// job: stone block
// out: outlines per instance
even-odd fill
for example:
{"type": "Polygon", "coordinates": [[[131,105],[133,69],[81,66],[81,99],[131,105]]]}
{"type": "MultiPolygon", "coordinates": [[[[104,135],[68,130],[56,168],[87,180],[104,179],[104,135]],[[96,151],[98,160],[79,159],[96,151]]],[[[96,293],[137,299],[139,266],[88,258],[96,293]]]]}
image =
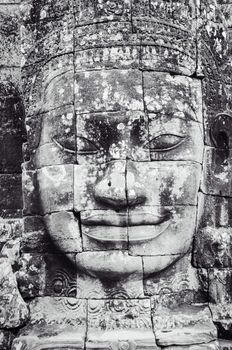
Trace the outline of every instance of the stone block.
{"type": "Polygon", "coordinates": [[[18,6],[10,3],[3,6],[1,6],[0,17],[1,38],[0,39],[0,58],[2,66],[15,67],[20,67],[20,44],[19,25],[18,6]]]}
{"type": "Polygon", "coordinates": [[[74,33],[75,41],[75,70],[82,70],[112,68],[126,69],[131,68],[139,68],[140,62],[140,39],[137,35],[133,33],[132,25],[130,21],[108,21],[110,22],[94,23],[82,26],[77,26],[74,33]]]}
{"type": "MultiPolygon", "coordinates": [[[[141,162],[135,162],[127,161],[127,175],[126,179],[127,183],[127,199],[129,204],[137,204],[136,211],[139,210],[138,205],[147,207],[166,206],[196,205],[197,201],[197,194],[199,187],[201,172],[201,166],[195,162],[185,161],[177,161],[141,162]]],[[[130,212],[133,214],[133,207],[130,212]]]]}
{"type": "Polygon", "coordinates": [[[25,112],[27,116],[30,116],[47,112],[65,105],[73,105],[73,54],[66,54],[51,59],[48,62],[44,61],[38,62],[32,65],[26,66],[22,68],[22,87],[24,95],[25,105],[25,112]]]}
{"type": "Polygon", "coordinates": [[[232,312],[231,303],[232,297],[231,282],[232,274],[231,269],[209,269],[209,299],[210,303],[209,305],[212,313],[213,319],[218,329],[219,337],[228,339],[232,339],[232,312]]]}
{"type": "Polygon", "coordinates": [[[73,210],[73,172],[74,168],[72,164],[68,164],[66,165],[62,165],[43,167],[37,171],[37,179],[39,187],[39,194],[41,202],[41,206],[43,214],[59,211],[73,210]]]}
{"type": "Polygon", "coordinates": [[[217,304],[226,304],[226,303],[230,304],[232,301],[232,287],[231,289],[232,281],[232,273],[231,269],[215,269],[210,268],[208,271],[209,277],[209,297],[211,302],[217,304]]]}
{"type": "Polygon", "coordinates": [[[158,349],[157,348],[154,335],[152,331],[150,301],[149,299],[137,300],[127,300],[120,299],[116,300],[89,300],[88,305],[88,326],[86,348],[89,349],[99,349],[99,347],[103,347],[107,349],[114,348],[122,348],[133,349],[133,347],[158,349]]]}
{"type": "Polygon", "coordinates": [[[191,345],[183,346],[182,345],[178,346],[179,345],[175,346],[176,345],[166,347],[163,349],[168,350],[218,350],[220,349],[217,341],[214,341],[204,344],[191,345]]]}
{"type": "Polygon", "coordinates": [[[41,115],[42,121],[42,126],[40,136],[40,146],[50,143],[55,140],[63,146],[63,148],[74,148],[75,138],[75,119],[73,107],[70,105],[65,105],[57,108],[41,115]]]}
{"type": "Polygon", "coordinates": [[[9,209],[14,210],[21,209],[22,207],[22,188],[21,175],[19,174],[3,174],[1,175],[0,176],[0,207],[3,209],[9,209]]]}
{"type": "Polygon", "coordinates": [[[222,350],[231,350],[232,348],[232,342],[231,340],[219,339],[219,349],[222,350]]]}
{"type": "Polygon", "coordinates": [[[0,221],[0,243],[4,243],[12,239],[19,238],[21,238],[23,231],[23,226],[22,219],[18,218],[19,219],[7,219],[1,218],[0,221]]]}
{"type": "Polygon", "coordinates": [[[77,115],[76,125],[77,139],[77,160],[79,164],[84,162],[103,163],[113,160],[131,159],[135,161],[150,161],[150,153],[148,145],[148,118],[143,112],[137,111],[121,111],[119,112],[109,112],[82,114],[77,115]]]}
{"type": "Polygon", "coordinates": [[[0,139],[0,151],[1,155],[0,166],[0,173],[8,173],[6,174],[15,173],[21,173],[22,153],[22,139],[21,135],[4,134],[0,139]]]}
{"type": "MultiPolygon", "coordinates": [[[[205,78],[202,82],[203,113],[204,120],[205,142],[208,146],[221,147],[215,143],[215,137],[212,137],[214,133],[220,135],[220,131],[228,135],[228,148],[232,148],[231,127],[231,117],[226,116],[228,111],[232,110],[231,92],[232,86],[226,84],[222,81],[218,81],[213,79],[209,79],[205,78]],[[215,122],[218,118],[219,123],[215,122]]],[[[217,139],[220,140],[220,137],[217,139]]]]}
{"type": "Polygon", "coordinates": [[[66,17],[64,14],[61,19],[58,18],[54,21],[39,21],[35,23],[30,23],[24,22],[20,27],[21,38],[22,65],[28,65],[33,64],[42,60],[49,60],[55,56],[62,55],[73,52],[73,27],[74,25],[72,16],[66,13],[66,17]]]}
{"type": "Polygon", "coordinates": [[[76,270],[74,264],[70,260],[75,260],[74,255],[56,254],[23,253],[19,261],[19,269],[17,273],[17,278],[20,291],[24,298],[31,298],[49,296],[59,297],[57,296],[76,297],[76,270]]]}
{"type": "Polygon", "coordinates": [[[82,251],[82,243],[80,226],[79,219],[75,216],[73,212],[58,211],[59,212],[46,215],[44,219],[46,224],[48,234],[52,241],[55,246],[59,248],[62,252],[67,253],[74,253],[82,251]]]}
{"type": "Polygon", "coordinates": [[[1,350],[9,350],[13,339],[14,337],[13,333],[10,332],[5,330],[1,330],[0,333],[0,342],[1,350]]]}
{"type": "Polygon", "coordinates": [[[82,211],[80,214],[80,219],[83,247],[83,251],[108,250],[125,250],[128,248],[127,219],[127,211],[121,212],[115,212],[111,210],[91,210],[87,211],[82,211]]]}
{"type": "Polygon", "coordinates": [[[133,274],[142,276],[142,258],[140,257],[131,256],[125,251],[110,250],[112,251],[106,251],[98,252],[100,251],[92,252],[87,252],[77,253],[76,257],[77,269],[93,277],[111,281],[114,280],[122,280],[133,274]]]}
{"type": "Polygon", "coordinates": [[[88,164],[74,165],[74,210],[79,211],[101,209],[125,210],[127,202],[126,193],[126,183],[125,179],[126,169],[126,160],[116,160],[111,162],[99,165],[100,164],[88,164]]]}
{"type": "Polygon", "coordinates": [[[159,72],[143,72],[144,80],[144,96],[145,106],[148,112],[157,114],[161,116],[167,116],[181,118],[185,120],[193,120],[202,123],[202,107],[200,102],[202,98],[201,85],[199,80],[177,75],[173,76],[167,73],[159,72]]]}
{"type": "Polygon", "coordinates": [[[184,256],[167,256],[147,257],[143,257],[144,279],[144,294],[150,296],[154,295],[158,297],[164,295],[174,295],[187,293],[192,296],[194,302],[203,302],[207,296],[206,290],[204,293],[204,285],[202,285],[198,270],[191,265],[191,254],[188,253],[184,256]],[[162,264],[163,260],[165,264],[162,264]]]}
{"type": "Polygon", "coordinates": [[[78,113],[82,113],[95,112],[124,110],[139,111],[143,111],[144,105],[143,107],[142,73],[137,70],[106,70],[102,71],[80,72],[75,74],[75,108],[78,113]]]}
{"type": "Polygon", "coordinates": [[[17,83],[13,80],[18,80],[18,77],[13,78],[12,76],[15,70],[11,69],[11,76],[3,76],[8,74],[6,69],[3,71],[2,69],[1,72],[2,76],[0,82],[0,109],[1,113],[0,128],[1,134],[2,136],[7,135],[14,135],[15,137],[20,135],[22,130],[23,106],[23,102],[17,87],[17,83]]]}
{"type": "Polygon", "coordinates": [[[159,113],[149,113],[149,147],[151,155],[151,160],[155,161],[162,160],[188,160],[202,163],[204,145],[203,134],[203,127],[200,123],[194,122],[183,115],[183,117],[175,117],[172,115],[162,115],[159,113]]]}
{"type": "MultiPolygon", "coordinates": [[[[91,271],[86,270],[83,272],[81,271],[85,269],[78,268],[77,277],[77,298],[98,299],[144,299],[143,285],[142,264],[141,267],[138,263],[140,259],[139,257],[135,262],[137,266],[137,270],[121,279],[120,278],[112,279],[108,278],[110,271],[106,271],[105,276],[102,272],[101,279],[97,279],[95,276],[91,275],[91,271]]],[[[94,252],[95,254],[90,255],[90,259],[94,259],[96,252],[94,252]]],[[[101,255],[102,255],[102,252],[97,252],[101,255]]]]}
{"type": "MultiPolygon", "coordinates": [[[[140,209],[129,209],[129,223],[128,227],[129,251],[131,255],[152,256],[157,256],[156,262],[164,256],[161,263],[166,259],[166,262],[175,260],[175,255],[183,256],[189,249],[191,245],[195,229],[196,215],[197,214],[195,206],[174,205],[173,207],[162,206],[162,208],[159,206],[144,206],[140,209]],[[133,226],[133,222],[136,216],[137,226],[133,226]],[[129,226],[131,221],[132,226],[129,226]]],[[[151,173],[146,173],[150,176],[151,176],[151,173]]]]}
{"type": "Polygon", "coordinates": [[[131,16],[131,4],[129,0],[121,1],[123,0],[117,1],[113,1],[109,3],[105,0],[103,2],[99,0],[95,1],[91,0],[87,2],[83,0],[79,1],[74,1],[74,11],[76,15],[76,26],[83,25],[94,23],[113,21],[117,22],[118,21],[123,21],[130,20],[131,16]]]}
{"type": "Polygon", "coordinates": [[[0,283],[1,287],[0,296],[0,306],[1,312],[0,323],[0,327],[6,329],[12,329],[17,327],[22,326],[26,323],[28,316],[28,310],[26,305],[22,298],[18,289],[16,278],[12,270],[9,259],[1,257],[0,260],[1,273],[0,274],[0,283]]]}
{"type": "Polygon", "coordinates": [[[217,196],[211,196],[199,194],[198,209],[198,220],[197,231],[194,238],[193,263],[195,267],[203,267],[207,268],[212,267],[231,267],[232,263],[231,256],[232,255],[231,248],[231,228],[232,224],[230,218],[231,198],[225,198],[217,196]]]}
{"type": "Polygon", "coordinates": [[[53,245],[46,229],[44,221],[44,217],[40,216],[25,216],[23,219],[23,224],[24,228],[21,241],[21,252],[26,253],[38,253],[53,252],[51,251],[55,249],[53,245]]]}
{"type": "Polygon", "coordinates": [[[157,343],[160,346],[183,345],[206,344],[217,339],[217,332],[212,320],[211,314],[207,304],[183,305],[172,309],[166,308],[158,304],[153,311],[153,325],[157,343]]]}
{"type": "Polygon", "coordinates": [[[41,204],[39,198],[39,190],[37,178],[37,172],[35,171],[27,171],[24,166],[22,167],[24,167],[22,175],[22,187],[23,207],[23,211],[24,215],[31,215],[41,214],[42,210],[41,208],[41,204]]]}
{"type": "Polygon", "coordinates": [[[232,165],[232,158],[229,150],[223,149],[219,149],[207,147],[204,153],[204,158],[203,177],[201,187],[202,191],[206,194],[218,195],[223,196],[231,197],[232,193],[230,176],[232,165]]]}
{"type": "Polygon", "coordinates": [[[84,343],[86,328],[86,301],[82,299],[82,300],[73,298],[59,297],[51,298],[53,297],[45,297],[43,298],[36,298],[29,303],[30,313],[30,322],[22,329],[13,343],[12,350],[20,349],[31,350],[33,347],[50,348],[55,346],[59,348],[75,349],[84,349],[84,343]]]}
{"type": "Polygon", "coordinates": [[[24,23],[34,24],[39,22],[54,21],[63,17],[68,14],[72,12],[71,2],[68,0],[63,1],[61,0],[39,0],[32,3],[28,0],[23,0],[20,7],[21,13],[21,17],[24,23]]]}
{"type": "Polygon", "coordinates": [[[201,9],[198,24],[198,63],[197,72],[200,76],[204,76],[208,78],[220,81],[224,81],[231,84],[231,71],[229,53],[229,49],[227,37],[227,31],[225,18],[223,16],[220,7],[217,3],[213,3],[210,7],[207,1],[202,1],[201,9]]]}

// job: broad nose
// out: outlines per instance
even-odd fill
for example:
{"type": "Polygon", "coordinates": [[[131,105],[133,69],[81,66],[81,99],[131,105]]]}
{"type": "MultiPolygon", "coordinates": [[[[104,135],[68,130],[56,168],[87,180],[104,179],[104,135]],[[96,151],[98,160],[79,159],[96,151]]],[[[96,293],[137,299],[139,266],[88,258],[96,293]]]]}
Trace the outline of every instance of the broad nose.
{"type": "Polygon", "coordinates": [[[146,197],[146,190],[138,171],[135,165],[132,161],[128,161],[127,163],[126,180],[126,184],[127,198],[128,206],[134,206],[145,203],[147,198],[146,197]]]}
{"type": "Polygon", "coordinates": [[[146,199],[144,187],[139,183],[138,178],[136,182],[136,173],[135,168],[131,165],[128,166],[127,160],[121,161],[117,160],[109,163],[102,178],[98,182],[95,187],[94,194],[95,200],[102,203],[108,207],[115,209],[122,209],[128,206],[132,206],[143,203],[146,199]]]}

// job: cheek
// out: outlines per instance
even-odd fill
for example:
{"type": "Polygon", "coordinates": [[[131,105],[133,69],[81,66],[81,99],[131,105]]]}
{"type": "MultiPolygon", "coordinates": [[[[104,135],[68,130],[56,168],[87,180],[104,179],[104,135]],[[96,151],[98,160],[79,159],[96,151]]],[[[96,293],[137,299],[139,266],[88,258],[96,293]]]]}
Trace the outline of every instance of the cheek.
{"type": "Polygon", "coordinates": [[[146,205],[150,206],[157,205],[167,206],[184,205],[197,205],[197,193],[199,189],[201,174],[201,166],[200,164],[188,161],[170,161],[161,162],[137,163],[136,165],[138,177],[137,182],[143,185],[146,197],[146,205]]]}
{"type": "Polygon", "coordinates": [[[46,214],[58,211],[67,210],[73,210],[73,165],[63,165],[51,166],[42,168],[37,171],[37,178],[39,186],[39,193],[41,205],[42,210],[43,214],[46,214]]]}

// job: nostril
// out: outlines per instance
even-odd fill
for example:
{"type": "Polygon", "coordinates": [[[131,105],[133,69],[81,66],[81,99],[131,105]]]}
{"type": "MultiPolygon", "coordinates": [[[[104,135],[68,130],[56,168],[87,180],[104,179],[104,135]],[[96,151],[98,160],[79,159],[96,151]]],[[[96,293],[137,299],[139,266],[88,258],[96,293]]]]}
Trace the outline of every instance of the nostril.
{"type": "Polygon", "coordinates": [[[108,184],[109,187],[111,187],[111,181],[109,181],[108,184]]]}

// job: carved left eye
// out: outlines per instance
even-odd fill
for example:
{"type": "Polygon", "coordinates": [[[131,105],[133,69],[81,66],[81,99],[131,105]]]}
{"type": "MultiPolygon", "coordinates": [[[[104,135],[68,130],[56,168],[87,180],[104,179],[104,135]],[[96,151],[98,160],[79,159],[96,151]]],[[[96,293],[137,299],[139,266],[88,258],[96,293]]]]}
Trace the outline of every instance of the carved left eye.
{"type": "Polygon", "coordinates": [[[174,149],[180,145],[185,140],[185,136],[181,136],[172,134],[163,134],[156,137],[149,141],[148,146],[147,144],[146,148],[150,148],[151,151],[161,152],[168,151],[174,149]]]}
{"type": "Polygon", "coordinates": [[[74,137],[66,137],[66,138],[61,140],[60,138],[59,141],[57,137],[54,137],[53,140],[54,143],[62,150],[69,153],[75,154],[75,144],[74,137]]]}

